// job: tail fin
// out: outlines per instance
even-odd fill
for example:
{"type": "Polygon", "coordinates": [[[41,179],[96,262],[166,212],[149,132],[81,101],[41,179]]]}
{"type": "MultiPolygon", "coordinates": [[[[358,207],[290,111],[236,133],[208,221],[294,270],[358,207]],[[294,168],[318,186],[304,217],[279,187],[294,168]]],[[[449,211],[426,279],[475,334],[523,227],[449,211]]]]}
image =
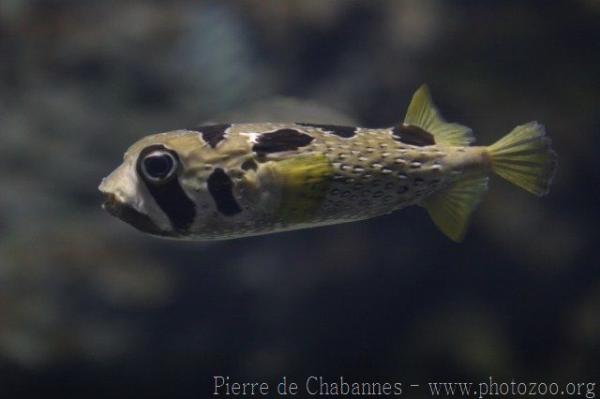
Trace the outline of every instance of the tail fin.
{"type": "Polygon", "coordinates": [[[551,141],[545,134],[545,128],[537,122],[531,122],[526,124],[515,127],[512,131],[495,143],[487,148],[488,153],[490,157],[492,169],[495,173],[512,183],[538,196],[542,196],[548,193],[550,185],[556,169],[556,154],[551,148],[551,141]]]}

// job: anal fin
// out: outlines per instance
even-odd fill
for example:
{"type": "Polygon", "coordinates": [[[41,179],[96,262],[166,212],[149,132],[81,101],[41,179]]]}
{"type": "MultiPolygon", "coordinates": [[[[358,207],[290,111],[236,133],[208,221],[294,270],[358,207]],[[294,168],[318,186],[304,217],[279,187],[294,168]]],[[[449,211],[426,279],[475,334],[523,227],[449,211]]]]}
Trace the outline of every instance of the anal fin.
{"type": "Polygon", "coordinates": [[[458,242],[462,241],[466,232],[471,214],[477,206],[480,201],[482,195],[487,189],[488,177],[481,176],[477,177],[469,177],[458,181],[448,188],[430,197],[422,204],[427,210],[430,216],[438,228],[447,236],[454,241],[458,242]]]}

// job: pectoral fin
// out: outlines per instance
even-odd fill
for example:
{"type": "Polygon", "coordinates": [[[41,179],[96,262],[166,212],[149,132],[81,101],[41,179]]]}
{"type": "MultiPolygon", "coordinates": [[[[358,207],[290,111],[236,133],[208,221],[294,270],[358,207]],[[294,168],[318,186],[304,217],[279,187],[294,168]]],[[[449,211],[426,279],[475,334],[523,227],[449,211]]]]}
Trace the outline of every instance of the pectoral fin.
{"type": "Polygon", "coordinates": [[[323,154],[307,154],[280,160],[273,160],[259,166],[257,173],[247,180],[248,194],[252,194],[258,207],[273,212],[281,221],[294,223],[309,221],[323,201],[330,183],[333,170],[329,161],[323,154]]]}

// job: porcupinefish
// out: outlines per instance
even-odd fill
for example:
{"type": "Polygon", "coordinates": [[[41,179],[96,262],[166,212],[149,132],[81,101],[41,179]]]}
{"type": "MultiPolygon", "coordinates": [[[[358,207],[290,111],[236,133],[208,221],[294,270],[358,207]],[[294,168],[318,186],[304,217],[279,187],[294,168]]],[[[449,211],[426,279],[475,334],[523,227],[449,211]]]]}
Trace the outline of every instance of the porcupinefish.
{"type": "Polygon", "coordinates": [[[368,128],[306,123],[251,123],[210,125],[150,135],[133,144],[124,155],[124,162],[101,182],[99,189],[106,197],[103,207],[110,213],[144,232],[163,237],[193,240],[220,240],[362,220],[389,213],[411,205],[423,206],[440,230],[454,241],[461,241],[465,234],[469,218],[487,188],[489,175],[494,173],[540,197],[547,193],[555,170],[556,156],[541,124],[533,122],[518,126],[491,146],[470,146],[474,139],[470,128],[444,120],[432,102],[427,87],[422,85],[414,94],[403,123],[389,128],[368,128]]]}

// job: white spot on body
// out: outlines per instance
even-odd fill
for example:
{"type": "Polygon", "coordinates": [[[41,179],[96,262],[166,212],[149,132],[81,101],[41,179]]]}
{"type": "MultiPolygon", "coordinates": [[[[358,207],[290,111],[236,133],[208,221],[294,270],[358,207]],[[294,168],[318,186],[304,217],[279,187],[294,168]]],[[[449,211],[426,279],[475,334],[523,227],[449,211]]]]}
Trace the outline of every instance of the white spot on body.
{"type": "Polygon", "coordinates": [[[251,132],[240,132],[242,133],[238,133],[243,136],[247,136],[249,141],[251,144],[255,144],[257,142],[257,138],[263,133],[251,132]]]}

